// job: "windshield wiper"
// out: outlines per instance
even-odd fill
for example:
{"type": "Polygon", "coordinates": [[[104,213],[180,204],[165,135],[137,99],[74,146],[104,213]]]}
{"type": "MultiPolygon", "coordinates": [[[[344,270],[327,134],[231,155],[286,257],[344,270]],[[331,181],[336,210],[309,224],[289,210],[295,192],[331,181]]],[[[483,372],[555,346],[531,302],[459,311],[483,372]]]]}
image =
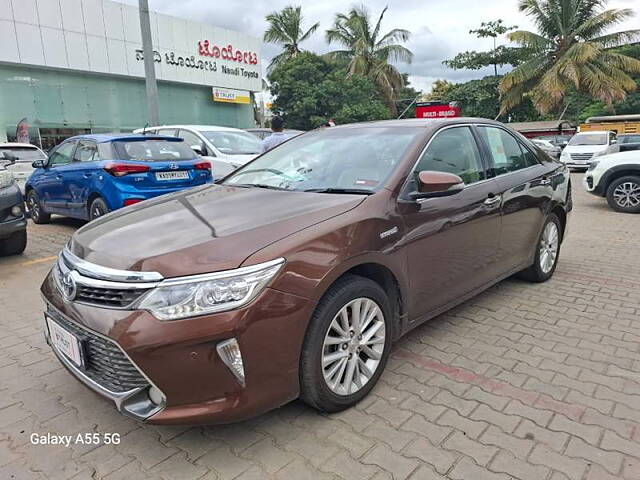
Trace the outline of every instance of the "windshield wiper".
{"type": "Polygon", "coordinates": [[[371,195],[375,192],[366,189],[348,188],[317,188],[315,189],[308,189],[303,192],[325,193],[342,194],[352,194],[371,195]]]}
{"type": "Polygon", "coordinates": [[[290,189],[275,186],[266,184],[262,184],[256,183],[258,184],[225,184],[225,185],[244,188],[258,188],[274,190],[289,191],[290,189]]]}

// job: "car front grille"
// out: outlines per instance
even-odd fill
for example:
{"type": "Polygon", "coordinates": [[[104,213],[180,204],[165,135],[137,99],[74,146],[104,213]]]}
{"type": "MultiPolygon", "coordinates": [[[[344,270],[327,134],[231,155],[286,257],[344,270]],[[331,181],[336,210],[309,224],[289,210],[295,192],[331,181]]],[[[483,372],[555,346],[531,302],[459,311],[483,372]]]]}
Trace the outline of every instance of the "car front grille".
{"type": "Polygon", "coordinates": [[[59,315],[51,316],[54,320],[81,340],[84,345],[85,359],[84,374],[99,385],[113,392],[125,392],[149,386],[149,383],[135,366],[115,343],[100,336],[85,328],[81,327],[59,315]]]}
{"type": "Polygon", "coordinates": [[[112,307],[123,308],[130,305],[149,290],[138,289],[136,290],[126,289],[105,288],[93,286],[89,286],[77,283],[76,301],[88,304],[105,307],[112,307]]]}
{"type": "Polygon", "coordinates": [[[593,158],[593,153],[571,153],[570,155],[572,160],[581,161],[586,161],[591,160],[592,156],[593,158]]]}

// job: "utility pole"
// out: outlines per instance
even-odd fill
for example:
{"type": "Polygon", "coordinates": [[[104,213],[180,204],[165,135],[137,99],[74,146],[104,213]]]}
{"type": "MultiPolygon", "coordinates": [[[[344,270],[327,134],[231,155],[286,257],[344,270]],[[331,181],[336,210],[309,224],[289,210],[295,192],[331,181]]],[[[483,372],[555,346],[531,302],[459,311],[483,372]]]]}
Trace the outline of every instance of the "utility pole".
{"type": "Polygon", "coordinates": [[[156,126],[160,124],[159,119],[159,108],[157,84],[155,74],[154,57],[151,32],[148,0],[139,0],[139,11],[141,34],[143,50],[145,73],[146,94],[148,110],[148,123],[152,126],[156,126]]]}

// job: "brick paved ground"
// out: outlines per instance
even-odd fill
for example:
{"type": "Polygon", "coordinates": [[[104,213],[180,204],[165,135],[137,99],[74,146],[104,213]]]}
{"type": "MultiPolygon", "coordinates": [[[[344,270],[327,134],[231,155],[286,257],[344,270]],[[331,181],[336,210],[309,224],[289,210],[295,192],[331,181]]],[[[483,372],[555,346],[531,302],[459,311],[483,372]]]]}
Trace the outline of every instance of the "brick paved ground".
{"type": "Polygon", "coordinates": [[[30,228],[31,240],[26,257],[0,260],[0,479],[42,478],[287,479],[369,479],[578,480],[640,479],[640,217],[617,214],[608,209],[604,201],[584,194],[575,176],[576,210],[555,278],[540,286],[510,279],[408,335],[396,347],[386,373],[372,395],[354,409],[335,415],[321,415],[297,402],[253,420],[232,426],[199,428],[145,426],[118,414],[108,402],[88,391],[59,366],[42,339],[41,303],[37,288],[57,252],[78,223],[68,221],[30,228]],[[120,445],[34,446],[28,438],[35,434],[117,433],[123,436],[120,445]]]}

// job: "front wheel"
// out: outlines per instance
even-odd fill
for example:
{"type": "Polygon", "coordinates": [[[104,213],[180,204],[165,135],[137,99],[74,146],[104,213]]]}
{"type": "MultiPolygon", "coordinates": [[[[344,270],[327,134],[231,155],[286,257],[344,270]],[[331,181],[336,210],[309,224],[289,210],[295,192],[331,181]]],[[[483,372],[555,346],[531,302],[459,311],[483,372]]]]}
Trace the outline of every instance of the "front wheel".
{"type": "Polygon", "coordinates": [[[353,275],[347,275],[338,281],[322,298],[311,319],[302,349],[300,372],[301,398],[312,407],[325,412],[337,412],[355,405],[367,395],[377,382],[386,364],[391,347],[392,333],[392,312],[388,296],[378,284],[369,279],[353,275]]]}
{"type": "Polygon", "coordinates": [[[640,177],[636,176],[627,176],[614,180],[609,186],[606,193],[607,202],[612,209],[619,212],[628,213],[640,213],[640,177]]]}
{"type": "Polygon", "coordinates": [[[552,213],[547,216],[543,229],[537,243],[535,258],[532,265],[518,274],[519,277],[532,282],[544,282],[551,278],[556,268],[560,251],[561,239],[561,225],[560,221],[556,215],[552,213]]]}
{"type": "Polygon", "coordinates": [[[109,212],[109,209],[106,203],[102,198],[98,197],[91,202],[89,209],[89,221],[93,220],[102,216],[109,212]]]}
{"type": "Polygon", "coordinates": [[[31,218],[35,224],[44,224],[50,222],[50,214],[46,213],[43,209],[40,202],[39,198],[35,190],[30,190],[27,195],[27,205],[31,218]]]}

